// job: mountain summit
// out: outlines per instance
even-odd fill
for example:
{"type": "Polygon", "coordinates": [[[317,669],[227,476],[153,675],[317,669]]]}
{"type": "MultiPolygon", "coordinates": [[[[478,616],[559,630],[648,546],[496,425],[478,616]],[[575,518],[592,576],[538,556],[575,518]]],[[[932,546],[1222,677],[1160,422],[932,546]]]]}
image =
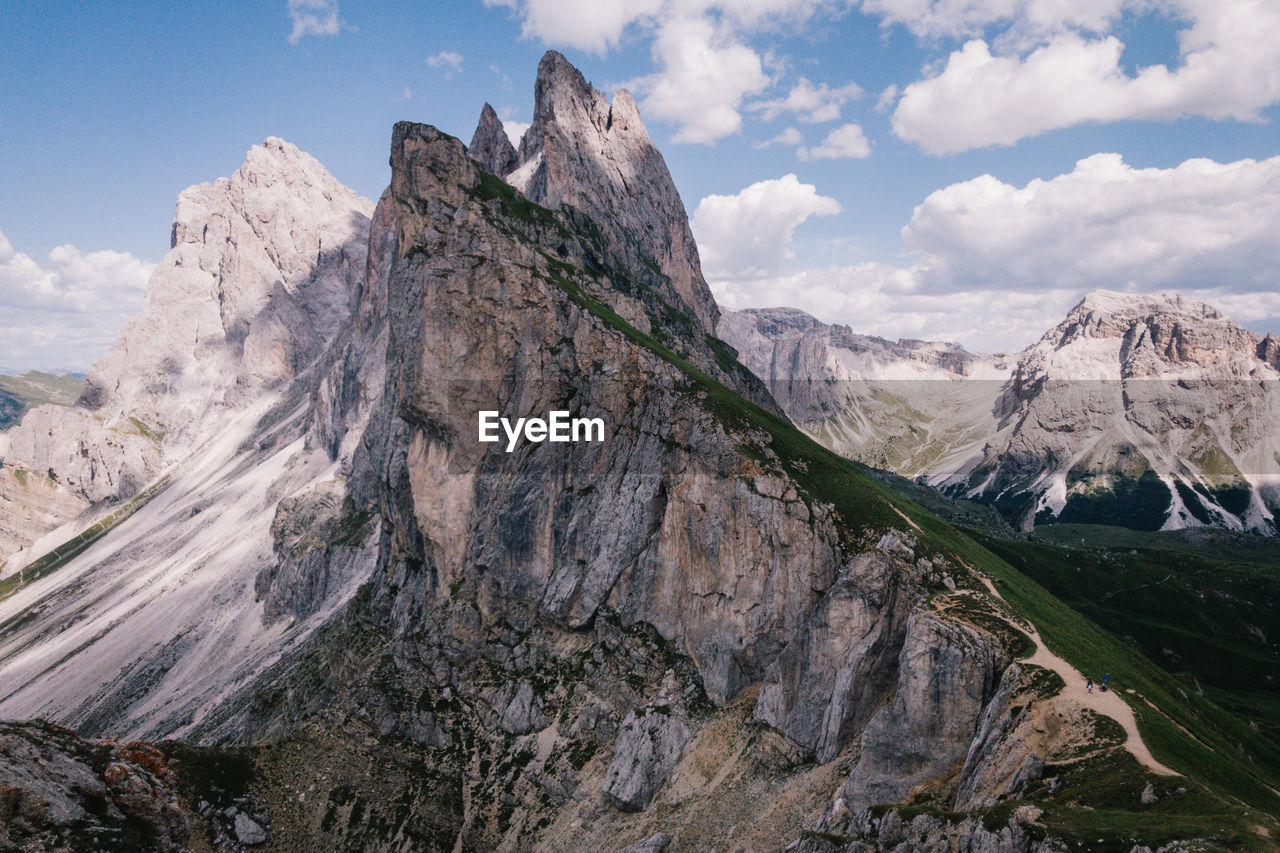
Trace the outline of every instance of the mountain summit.
{"type": "Polygon", "coordinates": [[[612,102],[587,82],[579,70],[558,52],[548,51],[538,65],[533,120],[521,142],[518,161],[508,170],[506,155],[493,159],[502,146],[490,129],[496,117],[490,109],[483,114],[473,142],[472,156],[501,167],[493,170],[535,202],[556,211],[564,204],[607,226],[604,236],[612,251],[622,252],[632,273],[651,284],[658,296],[677,310],[695,318],[704,332],[713,334],[719,311],[703,275],[685,208],[660,152],[649,138],[632,95],[625,89],[617,91],[612,102]]]}

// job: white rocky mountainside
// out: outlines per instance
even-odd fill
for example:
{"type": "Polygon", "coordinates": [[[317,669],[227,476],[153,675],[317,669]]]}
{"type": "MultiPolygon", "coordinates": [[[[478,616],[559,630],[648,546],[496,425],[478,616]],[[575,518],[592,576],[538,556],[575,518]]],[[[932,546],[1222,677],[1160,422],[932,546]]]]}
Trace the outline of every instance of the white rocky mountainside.
{"type": "Polygon", "coordinates": [[[142,311],[123,326],[117,344],[93,365],[78,407],[42,406],[27,413],[21,424],[0,437],[0,562],[10,559],[0,573],[12,573],[89,521],[107,514],[208,441],[221,438],[253,418],[322,354],[351,314],[353,299],[364,271],[369,218],[373,205],[336,181],[315,159],[280,139],[271,138],[250,150],[234,176],[187,189],[178,197],[170,249],[150,278],[142,311]],[[57,528],[57,534],[33,547],[34,542],[57,528]]]}
{"type": "Polygon", "coordinates": [[[870,339],[788,309],[729,313],[720,321],[719,334],[743,353],[744,362],[763,378],[795,422],[829,447],[860,462],[922,479],[952,493],[991,502],[1025,525],[1053,521],[1120,523],[1144,529],[1212,526],[1275,533],[1274,514],[1280,506],[1280,435],[1274,426],[1280,413],[1280,340],[1251,333],[1212,307],[1177,296],[1150,296],[1094,291],[1038,342],[1017,356],[973,356],[949,345],[870,339]]]}
{"type": "MultiPolygon", "coordinates": [[[[252,674],[311,629],[306,624],[283,638],[284,624],[264,625],[258,575],[278,570],[272,517],[281,499],[314,489],[317,524],[344,508],[324,503],[342,469],[338,452],[308,434],[334,343],[349,329],[366,274],[372,204],[338,183],[315,159],[274,137],[252,148],[234,176],[185,190],[178,199],[170,250],[149,281],[144,307],[122,330],[118,344],[92,367],[88,387],[77,407],[39,406],[8,434],[0,478],[0,518],[20,516],[28,550],[11,557],[8,572],[18,571],[26,583],[0,602],[0,714],[8,719],[45,716],[88,729],[123,734],[170,732],[198,717],[227,686],[252,674]]],[[[355,590],[339,566],[294,596],[312,610],[335,607],[355,590]]],[[[375,358],[348,378],[351,386],[379,366],[375,358]]],[[[350,408],[366,405],[357,392],[350,408]]]]}

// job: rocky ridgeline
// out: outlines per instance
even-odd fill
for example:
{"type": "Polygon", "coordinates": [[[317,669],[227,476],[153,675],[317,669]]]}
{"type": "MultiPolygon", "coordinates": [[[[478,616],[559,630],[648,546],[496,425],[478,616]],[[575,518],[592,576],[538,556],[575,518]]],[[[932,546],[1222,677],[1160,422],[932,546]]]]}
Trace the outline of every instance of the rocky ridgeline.
{"type": "Polygon", "coordinates": [[[1055,521],[1121,523],[1144,529],[1206,526],[1274,533],[1280,498],[1272,482],[1279,471],[1271,426],[1280,412],[1276,337],[1250,333],[1211,306],[1180,297],[1097,292],[1091,293],[1037,343],[1017,356],[976,356],[950,345],[868,338],[789,309],[730,312],[720,322],[719,331],[769,387],[791,418],[828,447],[858,461],[924,480],[957,495],[990,501],[1023,526],[1055,521]]]}
{"type": "Polygon", "coordinates": [[[55,717],[89,733],[179,737],[187,816],[209,844],[336,848],[685,850],[705,844],[771,849],[808,839],[872,837],[847,817],[879,804],[911,801],[937,814],[921,838],[966,832],[991,851],[1025,851],[1024,836],[956,828],[947,813],[1007,802],[1090,735],[1084,712],[1028,675],[1010,619],[970,569],[921,530],[879,490],[794,433],[765,388],[710,331],[717,318],[672,181],[625,92],[610,104],[556,53],[539,64],[534,122],[514,159],[486,109],[471,148],[427,125],[400,122],[392,133],[390,186],[374,209],[328,183],[297,150],[270,140],[234,179],[183,194],[172,253],[148,292],[147,307],[93,374],[83,416],[164,424],[154,452],[178,466],[165,490],[67,564],[0,601],[0,714],[55,717]],[[476,441],[477,410],[515,418],[561,409],[605,420],[609,440],[590,444],[522,444],[513,451],[476,441]],[[204,318],[156,344],[167,303],[204,318]],[[225,411],[234,429],[210,452],[200,437],[225,411]]]}

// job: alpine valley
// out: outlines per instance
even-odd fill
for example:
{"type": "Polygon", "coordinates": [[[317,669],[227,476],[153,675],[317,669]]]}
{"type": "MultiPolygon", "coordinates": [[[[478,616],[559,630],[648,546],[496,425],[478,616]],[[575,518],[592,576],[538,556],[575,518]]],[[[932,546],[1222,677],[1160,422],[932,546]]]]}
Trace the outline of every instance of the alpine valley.
{"type": "Polygon", "coordinates": [[[627,91],[610,101],[553,51],[538,66],[533,121],[516,150],[487,104],[469,146],[423,123],[391,129],[389,186],[375,204],[340,185],[315,159],[276,137],[252,148],[236,174],[180,194],[169,252],[151,275],[143,308],[89,372],[77,402],[8,407],[15,423],[0,439],[0,850],[740,851],[862,851],[1271,850],[1280,836],[1280,669],[1276,513],[1280,511],[1279,340],[1250,333],[1210,307],[1183,299],[1095,292],[1024,353],[979,357],[952,345],[870,338],[789,309],[721,312],[704,278],[682,200],[627,91]],[[608,425],[603,442],[477,442],[479,411],[514,422],[555,412],[608,425]],[[1085,692],[1099,665],[1116,676],[1111,692],[1085,692]]]}

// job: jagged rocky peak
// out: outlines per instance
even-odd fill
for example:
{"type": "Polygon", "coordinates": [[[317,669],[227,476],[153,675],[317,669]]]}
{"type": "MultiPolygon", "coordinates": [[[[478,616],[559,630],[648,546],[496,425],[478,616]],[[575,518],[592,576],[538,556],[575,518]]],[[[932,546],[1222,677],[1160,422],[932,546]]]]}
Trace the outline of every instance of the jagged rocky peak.
{"type": "MultiPolygon", "coordinates": [[[[492,169],[535,202],[554,209],[566,204],[593,220],[612,251],[621,251],[627,258],[633,275],[665,302],[696,319],[704,332],[713,333],[720,313],[704,277],[684,206],[662,156],[648,135],[632,95],[624,89],[616,92],[612,104],[561,54],[549,50],[540,61],[536,83],[533,122],[522,138],[517,165],[507,172],[492,169]]],[[[489,167],[487,160],[501,149],[485,143],[502,130],[486,110],[473,140],[472,155],[489,167]]]]}
{"type": "Polygon", "coordinates": [[[1257,357],[1273,367],[1280,369],[1280,337],[1273,333],[1269,333],[1266,337],[1259,342],[1257,348],[1257,357]]]}
{"type": "Polygon", "coordinates": [[[1174,294],[1131,294],[1097,290],[1086,295],[1057,326],[1047,332],[1038,343],[1027,350],[1018,368],[1023,382],[1043,376],[1053,379],[1106,379],[1151,378],[1189,373],[1205,378],[1228,378],[1251,375],[1265,359],[1263,340],[1211,305],[1174,294]]]}
{"type": "Polygon", "coordinates": [[[340,183],[312,156],[274,136],[251,148],[239,170],[231,177],[190,187],[179,196],[171,236],[172,247],[149,279],[143,310],[123,327],[118,342],[90,371],[83,402],[112,416],[132,411],[164,428],[185,425],[209,405],[234,407],[252,397],[251,390],[290,381],[309,366],[346,321],[364,269],[371,203],[340,183]]]}
{"type": "MultiPolygon", "coordinates": [[[[2,454],[5,467],[33,475],[0,477],[0,502],[10,501],[20,510],[0,513],[0,561],[102,501],[132,497],[162,470],[243,416],[252,419],[322,359],[323,352],[349,322],[365,271],[371,203],[338,182],[319,162],[290,143],[273,137],[250,149],[242,166],[230,177],[188,188],[178,198],[171,234],[172,247],[150,276],[142,310],[123,326],[116,344],[94,364],[77,407],[40,406],[7,434],[2,454]]],[[[40,546],[8,564],[10,569],[36,554],[40,546]]]]}
{"type": "Polygon", "coordinates": [[[468,147],[468,154],[487,169],[497,175],[505,177],[519,166],[519,155],[509,138],[501,121],[490,104],[486,102],[483,107],[479,123],[468,147]]]}

